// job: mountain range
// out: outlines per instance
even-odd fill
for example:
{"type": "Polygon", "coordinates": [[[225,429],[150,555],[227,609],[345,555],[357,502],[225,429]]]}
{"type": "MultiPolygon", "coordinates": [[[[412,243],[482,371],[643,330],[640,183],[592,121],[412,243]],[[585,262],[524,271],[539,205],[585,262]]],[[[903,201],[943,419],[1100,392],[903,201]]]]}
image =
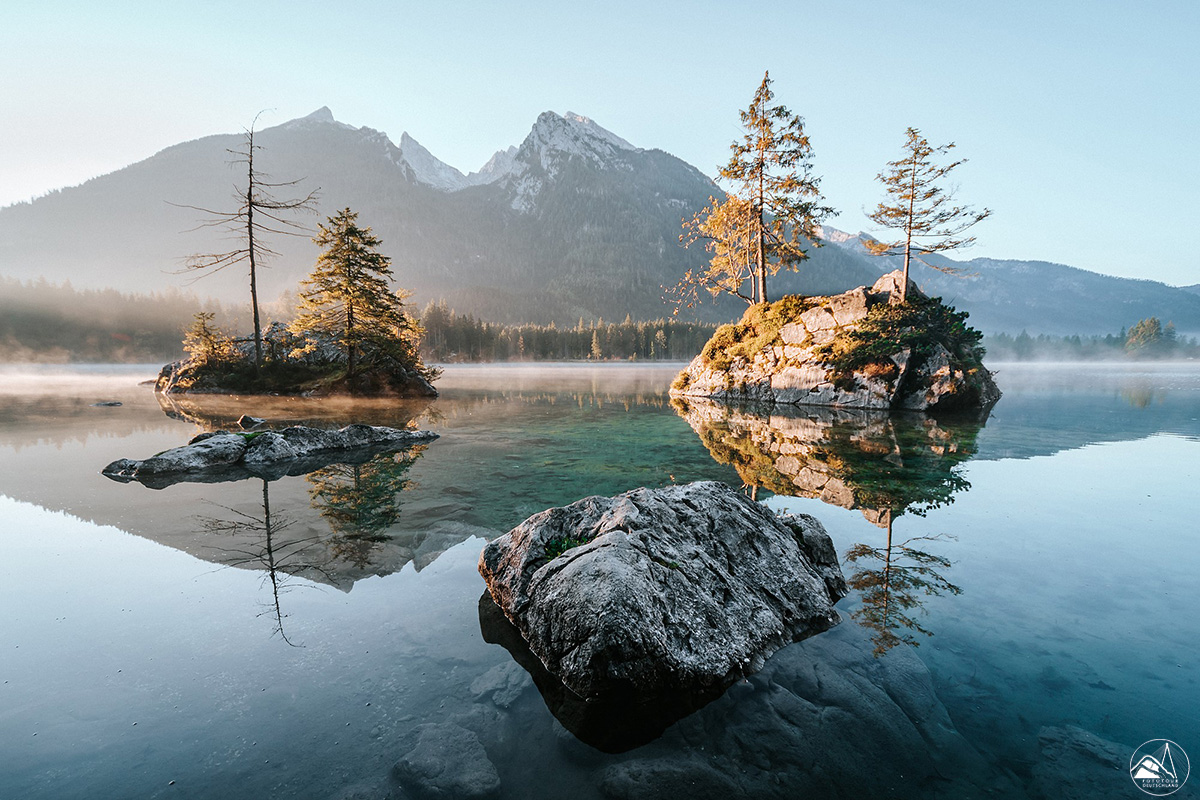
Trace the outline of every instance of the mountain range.
{"type": "MultiPolygon", "coordinates": [[[[405,132],[396,144],[383,132],[338,122],[328,108],[256,133],[257,164],[277,182],[297,180],[296,195],[319,189],[318,216],[303,221],[310,225],[347,206],[383,240],[382,250],[391,256],[397,285],[413,291],[417,305],[444,297],[452,307],[492,321],[572,324],[579,319],[653,319],[671,314],[662,289],[707,261],[703,248],[679,245],[680,224],[721,191],[704,172],[661,150],[639,148],[580,114],[541,113],[522,143],[498,150],[480,169],[466,174],[441,161],[405,132]]],[[[180,272],[188,254],[228,249],[228,244],[193,207],[235,209],[234,189],[245,177],[228,152],[244,143],[241,134],[224,134],[181,143],[113,173],[0,210],[0,275],[138,292],[186,286],[198,294],[236,303],[245,301],[247,279],[241,267],[210,275],[180,272]]],[[[1151,315],[1175,322],[1181,333],[1200,332],[1200,295],[1195,288],[1111,277],[1058,264],[982,259],[960,262],[942,259],[942,264],[961,268],[967,277],[952,277],[918,265],[913,276],[925,290],[971,312],[972,323],[986,332],[1073,334],[1111,333],[1151,315]]],[[[896,266],[897,260],[866,255],[861,236],[826,228],[824,247],[813,249],[801,272],[777,277],[771,293],[828,294],[869,283],[896,266]]],[[[260,273],[260,296],[271,298],[293,288],[311,270],[318,250],[307,237],[275,236],[269,243],[281,255],[260,273]]],[[[728,300],[701,307],[699,317],[722,322],[739,314],[742,306],[728,300]]]]}

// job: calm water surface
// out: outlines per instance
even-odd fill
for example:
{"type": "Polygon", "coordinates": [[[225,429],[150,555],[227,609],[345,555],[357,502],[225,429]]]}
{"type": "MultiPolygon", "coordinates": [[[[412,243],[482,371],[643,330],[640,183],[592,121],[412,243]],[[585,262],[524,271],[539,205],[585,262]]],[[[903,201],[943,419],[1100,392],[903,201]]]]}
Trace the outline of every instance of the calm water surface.
{"type": "Polygon", "coordinates": [[[788,415],[667,400],[672,366],[450,366],[434,404],[332,404],[288,399],[212,398],[162,404],[140,382],[153,368],[5,369],[0,381],[0,798],[416,797],[393,766],[399,759],[463,777],[452,791],[467,796],[474,776],[496,774],[502,797],[867,796],[921,797],[1142,796],[1128,779],[1127,758],[1145,740],[1166,737],[1200,759],[1196,592],[1200,545],[1195,513],[1200,466],[1200,364],[1146,366],[998,365],[1004,397],[985,422],[803,412],[788,415]],[[476,561],[483,544],[539,510],[586,496],[703,479],[740,485],[771,507],[815,515],[830,531],[856,591],[840,603],[843,625],[778,653],[763,670],[648,742],[616,729],[601,745],[580,730],[554,690],[531,680],[482,604],[476,561]],[[145,458],[244,414],[268,417],[274,425],[414,424],[442,435],[424,447],[280,480],[148,487],[107,480],[98,471],[117,457],[145,458]]]}

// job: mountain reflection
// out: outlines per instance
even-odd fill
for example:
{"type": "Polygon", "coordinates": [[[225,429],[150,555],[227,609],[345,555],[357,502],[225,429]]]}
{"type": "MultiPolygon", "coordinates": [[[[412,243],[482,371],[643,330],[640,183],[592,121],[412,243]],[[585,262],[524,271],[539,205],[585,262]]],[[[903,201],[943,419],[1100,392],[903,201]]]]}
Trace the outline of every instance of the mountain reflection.
{"type": "Polygon", "coordinates": [[[296,477],[277,480],[253,479],[262,486],[253,503],[239,502],[239,506],[209,503],[223,511],[218,515],[198,515],[193,519],[207,540],[201,557],[218,564],[262,571],[271,595],[266,613],[274,620],[274,632],[293,645],[283,625],[287,616],[280,598],[296,585],[293,578],[350,591],[360,578],[396,573],[411,562],[418,570],[432,562],[439,554],[480,531],[470,526],[409,520],[403,512],[403,493],[412,486],[408,473],[427,448],[424,444],[397,451],[376,454],[361,463],[329,464],[304,476],[307,487],[307,502],[295,490],[296,477]]]}
{"type": "Polygon", "coordinates": [[[905,513],[921,515],[954,501],[954,495],[971,487],[960,471],[960,465],[975,454],[977,435],[984,425],[984,419],[935,419],[923,416],[820,407],[758,409],[690,398],[672,401],[677,412],[690,424],[715,460],[732,465],[753,496],[759,488],[781,495],[811,498],[846,509],[858,509],[870,523],[888,532],[883,548],[862,542],[850,546],[844,562],[853,568],[847,583],[859,592],[862,605],[851,614],[860,624],[872,630],[876,656],[899,644],[918,645],[915,634],[932,635],[914,618],[926,596],[962,593],[944,574],[952,561],[927,549],[932,543],[953,540],[950,536],[917,536],[896,544],[893,540],[893,521],[905,513]]]}

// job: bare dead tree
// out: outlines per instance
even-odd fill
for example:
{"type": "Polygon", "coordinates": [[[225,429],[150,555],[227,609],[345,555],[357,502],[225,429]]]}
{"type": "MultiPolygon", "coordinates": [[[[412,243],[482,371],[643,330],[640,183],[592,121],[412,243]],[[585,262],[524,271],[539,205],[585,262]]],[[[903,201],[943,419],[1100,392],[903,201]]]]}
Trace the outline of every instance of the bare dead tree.
{"type": "Polygon", "coordinates": [[[254,330],[255,362],[256,370],[262,366],[262,338],[257,286],[257,267],[279,255],[263,241],[266,234],[309,236],[310,229],[288,217],[290,213],[300,212],[315,213],[318,190],[313,190],[304,196],[281,199],[274,196],[273,191],[297,185],[302,179],[283,182],[271,182],[270,176],[255,169],[255,153],[263,147],[255,143],[256,125],[263,111],[258,113],[244,134],[243,146],[238,149],[226,149],[233,156],[230,165],[245,164],[246,176],[244,185],[235,186],[234,197],[238,204],[234,211],[220,210],[184,204],[171,204],[205,213],[208,218],[196,228],[218,228],[232,233],[238,244],[233,250],[194,254],[187,259],[183,272],[202,271],[212,274],[232,265],[248,264],[254,330]]]}

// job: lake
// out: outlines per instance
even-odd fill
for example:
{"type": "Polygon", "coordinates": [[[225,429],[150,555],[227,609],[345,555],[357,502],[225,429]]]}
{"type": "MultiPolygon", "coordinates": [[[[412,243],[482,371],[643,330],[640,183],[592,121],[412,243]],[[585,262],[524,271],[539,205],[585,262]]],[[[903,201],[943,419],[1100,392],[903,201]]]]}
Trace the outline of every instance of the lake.
{"type": "MultiPolygon", "coordinates": [[[[1197,488],[1200,477],[1200,365],[1192,364],[992,365],[1005,396],[986,419],[894,417],[808,409],[787,413],[669,401],[665,390],[680,365],[448,365],[434,403],[332,402],[282,398],[158,398],[144,385],[155,367],[2,368],[0,381],[0,798],[416,798],[411,776],[420,773],[458,796],[484,795],[498,778],[500,797],[1137,797],[1128,762],[1141,743],[1164,738],[1200,758],[1197,488]],[[724,480],[775,509],[814,515],[830,532],[855,591],[839,603],[841,625],[780,651],[757,673],[687,716],[664,716],[648,729],[587,728],[560,691],[525,670],[519,643],[488,608],[476,563],[483,545],[535,512],[592,495],[696,480],[724,480]],[[268,418],[272,425],[412,424],[441,434],[425,446],[281,480],[148,487],[106,479],[99,470],[115,458],[146,458],[206,430],[229,428],[243,412],[268,418]]],[[[1195,779],[1173,796],[1194,796],[1195,779]]]]}

